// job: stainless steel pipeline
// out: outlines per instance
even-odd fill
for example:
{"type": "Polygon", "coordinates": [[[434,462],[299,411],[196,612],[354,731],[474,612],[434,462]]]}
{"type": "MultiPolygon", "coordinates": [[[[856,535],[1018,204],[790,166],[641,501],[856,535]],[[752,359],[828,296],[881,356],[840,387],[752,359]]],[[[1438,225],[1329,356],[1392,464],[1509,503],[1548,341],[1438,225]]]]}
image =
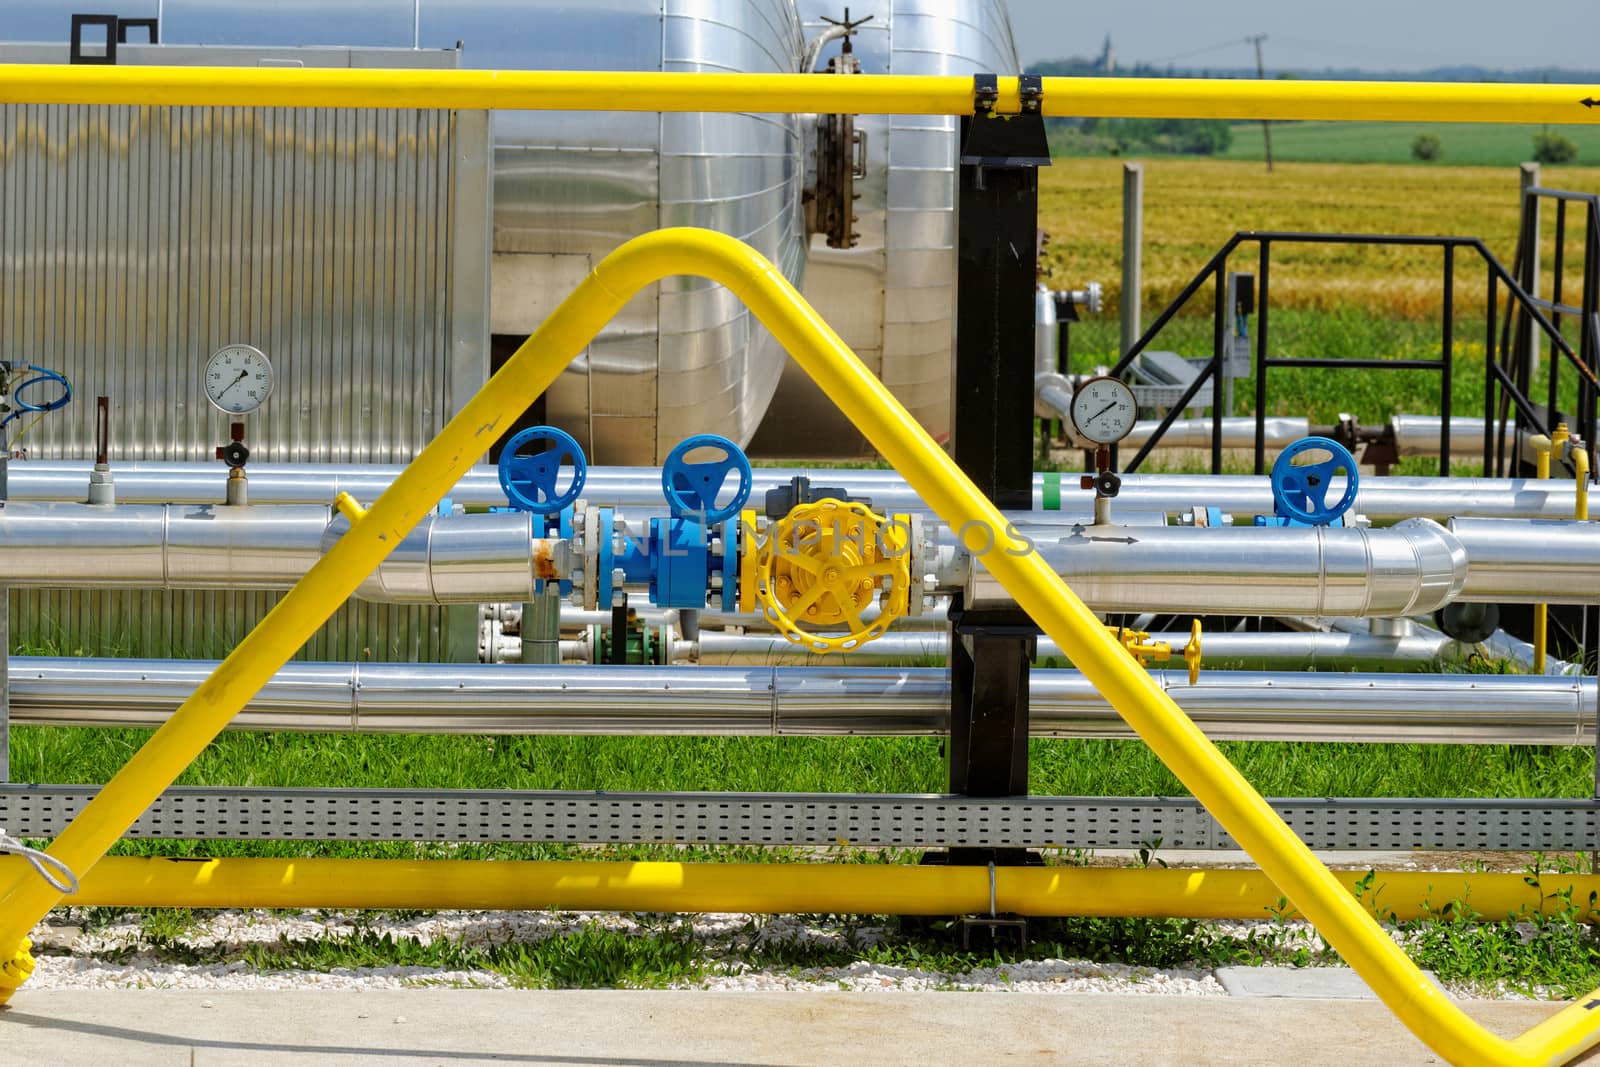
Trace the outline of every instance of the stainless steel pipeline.
{"type": "MultiPolygon", "coordinates": [[[[1076,528],[1065,536],[1052,537],[1053,528],[1024,528],[1037,551],[1092,609],[1213,614],[1402,616],[1431,612],[1451,601],[1460,591],[1467,577],[1467,555],[1453,534],[1427,519],[1411,519],[1386,529],[1228,527],[1076,528]]],[[[979,563],[971,563],[965,576],[966,604],[976,607],[1010,604],[1012,598],[979,563]]]]}
{"type": "MultiPolygon", "coordinates": [[[[1401,456],[1439,456],[1442,444],[1443,419],[1436,415],[1396,415],[1390,418],[1397,453],[1401,456]]],[[[1452,456],[1467,460],[1481,459],[1485,437],[1492,435],[1481,418],[1452,416],[1450,424],[1452,456]]],[[[1508,422],[1502,429],[1502,436],[1508,455],[1515,457],[1527,449],[1527,442],[1531,435],[1524,435],[1519,439],[1514,424],[1508,422]]]]}
{"type": "MultiPolygon", "coordinates": [[[[1588,522],[1461,519],[1448,531],[1427,520],[1409,520],[1387,529],[1126,526],[1102,527],[1018,526],[1037,551],[1096,609],[1219,614],[1404,616],[1430,612],[1465,594],[1474,601],[1588,603],[1600,597],[1600,527],[1588,522]]],[[[18,587],[282,589],[294,584],[343,528],[344,520],[317,506],[248,507],[13,503],[0,510],[0,584],[18,587]]],[[[528,600],[538,579],[570,575],[567,543],[558,539],[534,539],[527,514],[502,513],[466,516],[429,515],[361,587],[359,597],[380,602],[446,604],[528,600]]],[[[941,563],[928,562],[941,589],[962,587],[972,606],[1010,602],[979,562],[945,547],[941,563]]],[[[954,539],[943,530],[940,543],[950,547],[954,539]]]]}
{"type": "MultiPolygon", "coordinates": [[[[1206,632],[1201,641],[1207,665],[1270,665],[1294,669],[1335,668],[1407,669],[1457,658],[1471,651],[1437,632],[1420,632],[1397,637],[1343,632],[1251,633],[1206,632]]],[[[764,664],[816,662],[818,658],[775,634],[741,634],[702,629],[698,643],[673,646],[684,663],[696,659],[703,664],[755,663],[764,664]]],[[[943,663],[948,654],[948,638],[944,632],[902,632],[896,629],[861,647],[830,655],[855,664],[892,665],[918,661],[943,663]]],[[[1066,659],[1051,639],[1040,636],[1037,649],[1040,660],[1066,659]]],[[[1190,639],[1186,632],[1152,632],[1152,640],[1166,642],[1176,650],[1190,639]]]]}
{"type": "Polygon", "coordinates": [[[1568,520],[1517,521],[1519,520],[1453,519],[1449,527],[1468,552],[1468,577],[1459,599],[1475,602],[1568,604],[1581,605],[1600,603],[1600,522],[1568,520]]]}
{"type": "MultiPolygon", "coordinates": [[[[1525,479],[1370,477],[1362,481],[1355,509],[1379,523],[1420,516],[1442,521],[1455,516],[1538,518],[1567,518],[1573,514],[1574,488],[1571,479],[1525,479]]],[[[1115,513],[1180,512],[1199,504],[1242,516],[1273,513],[1269,478],[1245,475],[1130,475],[1123,475],[1123,487],[1115,503],[1115,513]]],[[[401,470],[399,465],[299,464],[260,464],[249,467],[250,499],[257,504],[328,504],[342,490],[361,501],[373,501],[401,470]]],[[[129,503],[220,504],[226,472],[216,463],[137,461],[114,465],[117,499],[129,503]]],[[[892,511],[926,510],[896,471],[758,467],[755,486],[761,491],[803,474],[873,500],[875,507],[892,511]]],[[[17,501],[83,501],[92,464],[88,461],[12,461],[8,477],[9,499],[17,501]]],[[[584,498],[594,505],[661,509],[660,469],[648,467],[589,467],[584,498]]],[[[478,466],[446,495],[456,503],[473,507],[505,504],[494,467],[478,466]]],[[[1090,495],[1078,489],[1074,476],[1035,474],[1033,509],[1045,515],[1045,479],[1058,483],[1063,506],[1087,516],[1093,511],[1090,495]]],[[[1343,494],[1343,479],[1334,479],[1329,490],[1335,497],[1343,494]]]]}
{"type": "MultiPolygon", "coordinates": [[[[303,506],[258,507],[46,504],[12,502],[0,509],[0,585],[25,588],[132,588],[268,590],[288,588],[298,580],[348,524],[327,507],[303,506]]],[[[537,579],[567,574],[565,541],[533,538],[529,515],[508,513],[453,517],[429,515],[396,548],[392,556],[357,590],[359,598],[383,602],[445,604],[530,599],[537,579]]]]}
{"type": "MultiPolygon", "coordinates": [[[[1157,448],[1209,449],[1212,444],[1212,421],[1208,418],[1175,420],[1159,441],[1157,448]]],[[[1265,447],[1276,452],[1310,434],[1309,420],[1302,417],[1272,417],[1264,421],[1265,447]]],[[[1222,421],[1222,446],[1226,449],[1253,449],[1255,441],[1255,419],[1248,417],[1225,417],[1222,421]]],[[[1159,421],[1145,420],[1136,423],[1120,446],[1132,451],[1143,446],[1159,427],[1159,421]]]]}
{"type": "MultiPolygon", "coordinates": [[[[315,663],[287,665],[233,724],[237,728],[430,733],[728,735],[936,735],[946,732],[949,698],[947,671],[922,668],[646,668],[315,663]]],[[[1211,736],[1219,738],[1573,744],[1592,741],[1596,708],[1596,680],[1462,675],[1308,675],[1297,673],[1216,672],[1190,687],[1183,672],[1154,671],[1154,676],[1211,736]]],[[[12,713],[18,722],[91,725],[156,726],[207,676],[214,665],[206,662],[16,657],[12,662],[12,713]]],[[[1037,737],[1131,737],[1131,732],[1080,673],[1046,669],[1030,676],[1030,727],[1037,737]]]]}

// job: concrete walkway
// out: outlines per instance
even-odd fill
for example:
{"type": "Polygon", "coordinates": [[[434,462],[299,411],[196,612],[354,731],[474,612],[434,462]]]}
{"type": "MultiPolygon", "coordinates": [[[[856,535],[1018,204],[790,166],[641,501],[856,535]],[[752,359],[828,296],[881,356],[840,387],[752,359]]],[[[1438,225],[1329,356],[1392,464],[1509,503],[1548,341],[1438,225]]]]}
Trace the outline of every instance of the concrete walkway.
{"type": "MultiPolygon", "coordinates": [[[[5,1064],[193,1067],[481,1064],[731,1067],[789,1064],[928,1067],[939,1064],[1086,1064],[1283,1065],[1299,1067],[1440,1063],[1377,1002],[1134,995],[1041,995],[998,993],[783,993],[411,990],[347,992],[31,991],[24,988],[0,1014],[0,1046],[5,1064]]],[[[1466,1001],[1468,1012],[1498,1032],[1512,1036],[1555,1011],[1552,1004],[1466,1001]]]]}

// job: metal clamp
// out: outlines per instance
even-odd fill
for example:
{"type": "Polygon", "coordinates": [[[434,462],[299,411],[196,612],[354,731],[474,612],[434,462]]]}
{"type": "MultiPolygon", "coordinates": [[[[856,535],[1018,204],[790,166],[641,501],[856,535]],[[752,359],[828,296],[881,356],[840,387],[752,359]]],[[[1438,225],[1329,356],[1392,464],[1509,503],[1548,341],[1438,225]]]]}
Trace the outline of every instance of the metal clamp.
{"type": "Polygon", "coordinates": [[[974,79],[974,115],[991,115],[995,110],[999,99],[998,78],[995,74],[975,74],[974,79]]]}
{"type": "Polygon", "coordinates": [[[1043,91],[1042,76],[1025,74],[1019,77],[1020,99],[1020,113],[1026,115],[1042,115],[1043,91]]]}

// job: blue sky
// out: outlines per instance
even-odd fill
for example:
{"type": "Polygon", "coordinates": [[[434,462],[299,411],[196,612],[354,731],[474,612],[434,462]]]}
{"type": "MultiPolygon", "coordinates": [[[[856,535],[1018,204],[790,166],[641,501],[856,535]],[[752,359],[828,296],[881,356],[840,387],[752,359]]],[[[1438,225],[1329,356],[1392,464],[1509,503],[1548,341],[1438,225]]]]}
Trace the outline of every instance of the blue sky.
{"type": "Polygon", "coordinates": [[[1119,62],[1167,60],[1190,66],[1241,67],[1254,64],[1254,50],[1241,40],[1247,35],[1265,33],[1264,55],[1268,66],[1302,70],[1347,67],[1375,70],[1401,70],[1467,64],[1498,68],[1558,66],[1576,69],[1600,69],[1600,0],[1519,0],[1511,6],[1497,0],[1342,0],[1314,3],[1295,0],[1107,0],[1096,3],[1060,0],[1009,0],[1015,34],[1023,62],[1097,53],[1106,34],[1110,32],[1119,62]]]}

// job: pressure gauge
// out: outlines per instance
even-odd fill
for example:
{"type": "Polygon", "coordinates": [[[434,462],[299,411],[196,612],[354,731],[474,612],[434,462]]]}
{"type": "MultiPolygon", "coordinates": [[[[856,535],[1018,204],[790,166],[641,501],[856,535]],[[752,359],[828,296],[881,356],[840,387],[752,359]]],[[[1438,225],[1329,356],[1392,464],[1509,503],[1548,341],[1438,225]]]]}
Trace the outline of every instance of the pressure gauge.
{"type": "Polygon", "coordinates": [[[1097,445],[1107,445],[1115,443],[1128,435],[1134,427],[1137,411],[1134,394],[1129,386],[1114,377],[1101,376],[1088,379],[1078,386],[1071,399],[1070,413],[1074,427],[1079,436],[1097,445]]]}
{"type": "Polygon", "coordinates": [[[230,415],[240,415],[255,411],[266,401],[274,386],[274,373],[270,361],[262,351],[248,344],[236,343],[221,348],[210,357],[205,370],[204,386],[208,400],[221,411],[230,415]]]}

